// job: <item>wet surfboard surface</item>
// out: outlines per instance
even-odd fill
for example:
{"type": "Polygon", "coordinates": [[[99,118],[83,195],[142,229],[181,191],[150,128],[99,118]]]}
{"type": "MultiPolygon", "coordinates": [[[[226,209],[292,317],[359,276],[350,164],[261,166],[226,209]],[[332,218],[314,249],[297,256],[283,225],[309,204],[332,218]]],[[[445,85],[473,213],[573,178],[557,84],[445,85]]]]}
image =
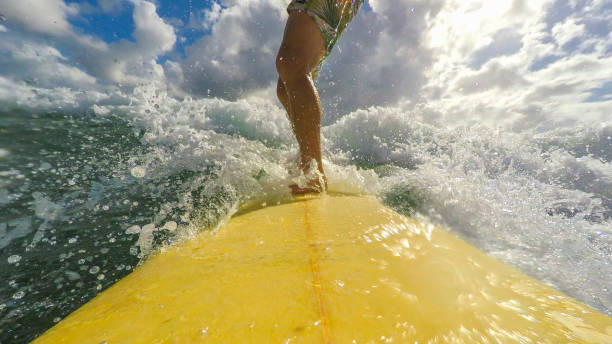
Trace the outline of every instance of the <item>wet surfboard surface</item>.
{"type": "Polygon", "coordinates": [[[303,196],[294,202],[252,211],[233,218],[216,232],[204,231],[192,239],[157,254],[129,275],[76,311],[37,339],[36,343],[362,343],[612,343],[612,319],[494,259],[445,231],[398,214],[368,196],[303,196]]]}

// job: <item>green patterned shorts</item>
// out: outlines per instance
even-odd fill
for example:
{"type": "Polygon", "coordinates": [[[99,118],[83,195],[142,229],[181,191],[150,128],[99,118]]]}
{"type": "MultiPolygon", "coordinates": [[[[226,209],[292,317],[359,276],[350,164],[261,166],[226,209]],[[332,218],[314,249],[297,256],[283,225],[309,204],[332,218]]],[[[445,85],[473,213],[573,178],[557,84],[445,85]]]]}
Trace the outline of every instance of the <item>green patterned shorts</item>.
{"type": "Polygon", "coordinates": [[[304,10],[308,15],[312,17],[319,28],[323,37],[324,42],[326,49],[326,53],[313,75],[316,77],[323,61],[328,57],[333,47],[349,22],[353,19],[362,5],[364,0],[292,0],[287,9],[288,11],[293,10],[304,10]]]}

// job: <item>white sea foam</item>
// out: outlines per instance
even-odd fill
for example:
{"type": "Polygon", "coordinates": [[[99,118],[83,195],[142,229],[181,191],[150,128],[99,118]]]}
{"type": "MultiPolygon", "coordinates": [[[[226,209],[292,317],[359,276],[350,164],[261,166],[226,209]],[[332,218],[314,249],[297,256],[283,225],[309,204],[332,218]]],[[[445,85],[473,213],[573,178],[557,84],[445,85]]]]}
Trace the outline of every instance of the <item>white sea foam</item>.
{"type": "Polygon", "coordinates": [[[0,224],[0,249],[2,249],[9,245],[14,239],[22,238],[32,232],[31,217],[23,217],[16,219],[12,220],[5,223],[0,224]]]}
{"type": "Polygon", "coordinates": [[[147,255],[151,251],[154,237],[153,238],[153,233],[159,229],[154,225],[156,224],[151,223],[143,226],[139,234],[138,240],[136,244],[140,249],[140,255],[143,256],[147,255]]]}
{"type": "Polygon", "coordinates": [[[35,192],[33,195],[35,212],[36,216],[46,221],[52,221],[56,220],[61,216],[63,211],[63,207],[61,204],[57,204],[51,201],[39,192],[35,192]]]}
{"type": "Polygon", "coordinates": [[[22,258],[21,256],[17,255],[12,255],[8,257],[7,260],[9,264],[15,264],[19,262],[22,258]]]}

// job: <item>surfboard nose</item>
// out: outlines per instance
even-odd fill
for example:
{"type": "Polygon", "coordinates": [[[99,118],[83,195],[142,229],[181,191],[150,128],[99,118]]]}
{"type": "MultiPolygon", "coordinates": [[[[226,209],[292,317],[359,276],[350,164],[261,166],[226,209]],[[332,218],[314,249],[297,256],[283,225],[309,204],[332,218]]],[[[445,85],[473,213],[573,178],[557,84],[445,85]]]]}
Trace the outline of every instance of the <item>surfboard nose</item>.
{"type": "Polygon", "coordinates": [[[155,342],[274,343],[366,343],[370,342],[431,343],[465,342],[612,343],[612,323],[611,319],[490,257],[450,234],[431,225],[402,216],[383,206],[373,198],[349,196],[309,195],[290,203],[249,212],[234,218],[216,233],[204,231],[192,239],[158,254],[115,285],[102,293],[37,339],[34,343],[148,343],[155,342]]]}

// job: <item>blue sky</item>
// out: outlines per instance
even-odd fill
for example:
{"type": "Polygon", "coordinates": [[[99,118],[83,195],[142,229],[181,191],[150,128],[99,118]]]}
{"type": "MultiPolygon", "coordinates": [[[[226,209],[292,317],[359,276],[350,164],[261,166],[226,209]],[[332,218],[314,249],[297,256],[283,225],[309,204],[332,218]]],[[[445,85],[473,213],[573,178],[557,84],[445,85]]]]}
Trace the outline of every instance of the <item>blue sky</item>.
{"type": "MultiPolygon", "coordinates": [[[[561,1],[557,0],[469,0],[369,0],[334,49],[317,81],[328,124],[356,109],[372,106],[392,106],[410,111],[427,121],[449,123],[485,123],[521,130],[527,126],[586,121],[609,121],[612,113],[612,3],[602,0],[561,1]]],[[[217,97],[234,99],[257,96],[277,105],[274,92],[277,77],[273,61],[282,37],[288,0],[2,0],[0,12],[6,20],[0,22],[0,104],[30,107],[88,109],[94,105],[107,106],[126,103],[134,86],[150,82],[175,97],[217,97]]]]}
{"type": "MultiPolygon", "coordinates": [[[[132,35],[134,24],[132,13],[134,6],[128,1],[117,1],[110,12],[101,11],[96,0],[85,1],[77,0],[66,0],[66,4],[74,4],[84,7],[90,7],[83,15],[69,19],[72,25],[81,32],[94,35],[109,43],[122,39],[133,40],[132,35]]],[[[204,35],[209,34],[211,30],[200,27],[194,27],[193,22],[203,11],[211,8],[214,1],[210,0],[173,1],[167,0],[155,1],[157,13],[168,22],[172,23],[177,33],[182,38],[176,41],[174,51],[184,56],[184,48],[192,44],[204,35]]],[[[162,56],[160,60],[165,61],[169,56],[162,56]]]]}
{"type": "Polygon", "coordinates": [[[132,16],[133,5],[128,2],[123,3],[116,9],[109,13],[103,12],[95,8],[96,2],[72,0],[67,0],[67,4],[85,5],[87,4],[93,8],[86,14],[68,19],[74,27],[84,33],[88,33],[99,37],[108,43],[116,41],[120,39],[131,39],[131,34],[134,28],[134,24],[132,16]]]}

